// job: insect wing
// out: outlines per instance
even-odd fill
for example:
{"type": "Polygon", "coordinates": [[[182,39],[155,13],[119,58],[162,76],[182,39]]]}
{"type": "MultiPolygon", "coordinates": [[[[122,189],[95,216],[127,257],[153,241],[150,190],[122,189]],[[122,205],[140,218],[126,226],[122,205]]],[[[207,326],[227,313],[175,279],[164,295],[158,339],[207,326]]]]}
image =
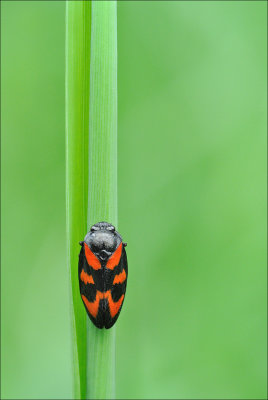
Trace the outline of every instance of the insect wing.
{"type": "Polygon", "coordinates": [[[95,255],[91,251],[88,246],[84,243],[81,249],[79,257],[79,266],[78,270],[79,274],[79,279],[80,293],[85,307],[88,315],[92,322],[99,328],[103,328],[103,319],[101,313],[99,312],[100,302],[102,298],[102,294],[96,289],[95,280],[92,274],[91,269],[95,270],[99,270],[99,261],[95,255]],[[89,261],[91,264],[90,266],[89,261]]]}
{"type": "Polygon", "coordinates": [[[109,328],[113,326],[117,319],[120,313],[124,300],[126,291],[128,271],[126,252],[122,243],[119,247],[111,257],[107,263],[107,268],[114,271],[112,278],[112,283],[111,290],[108,291],[106,296],[108,304],[109,312],[107,317],[105,321],[105,328],[109,329],[109,328]],[[120,253],[120,259],[118,258],[118,254],[119,253],[115,254],[119,248],[120,253]],[[113,262],[109,261],[113,258],[113,262]]]}

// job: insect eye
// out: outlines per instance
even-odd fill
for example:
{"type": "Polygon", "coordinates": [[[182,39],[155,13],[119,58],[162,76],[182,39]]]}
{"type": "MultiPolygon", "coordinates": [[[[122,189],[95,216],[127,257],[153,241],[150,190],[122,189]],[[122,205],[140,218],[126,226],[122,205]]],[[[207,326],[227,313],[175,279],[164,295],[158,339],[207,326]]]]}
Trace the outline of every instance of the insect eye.
{"type": "Polygon", "coordinates": [[[95,226],[92,226],[91,229],[92,232],[95,231],[99,230],[99,228],[95,226]]]}
{"type": "Polygon", "coordinates": [[[108,226],[107,229],[108,230],[112,232],[116,231],[115,230],[115,227],[111,225],[112,226],[108,226]]]}

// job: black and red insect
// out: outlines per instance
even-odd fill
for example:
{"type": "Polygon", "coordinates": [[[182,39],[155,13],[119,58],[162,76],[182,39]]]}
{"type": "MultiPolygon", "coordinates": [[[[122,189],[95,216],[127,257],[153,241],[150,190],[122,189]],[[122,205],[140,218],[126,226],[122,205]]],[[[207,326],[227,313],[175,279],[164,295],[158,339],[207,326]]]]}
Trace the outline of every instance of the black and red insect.
{"type": "Polygon", "coordinates": [[[125,249],[126,243],[123,243],[121,235],[116,231],[114,226],[106,222],[99,222],[91,227],[91,229],[80,244],[82,246],[79,257],[79,269],[78,267],[79,276],[80,294],[89,317],[96,327],[109,329],[113,326],[117,319],[121,310],[125,296],[128,272],[127,258],[125,249]]]}

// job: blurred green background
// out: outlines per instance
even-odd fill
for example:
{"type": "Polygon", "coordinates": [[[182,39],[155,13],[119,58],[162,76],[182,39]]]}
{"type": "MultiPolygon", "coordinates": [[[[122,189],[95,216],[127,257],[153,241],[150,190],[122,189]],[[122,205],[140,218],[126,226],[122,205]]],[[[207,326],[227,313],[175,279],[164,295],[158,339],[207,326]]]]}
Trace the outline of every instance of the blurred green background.
{"type": "MultiPolygon", "coordinates": [[[[118,2],[119,188],[119,229],[128,245],[129,277],[126,302],[117,324],[117,397],[122,398],[183,398],[266,399],[266,66],[266,22],[267,3],[262,1],[132,2],[118,2]]],[[[1,282],[2,398],[71,398],[71,346],[65,234],[65,143],[64,100],[65,2],[61,1],[5,1],[1,3],[2,109],[2,277],[1,282]]]]}

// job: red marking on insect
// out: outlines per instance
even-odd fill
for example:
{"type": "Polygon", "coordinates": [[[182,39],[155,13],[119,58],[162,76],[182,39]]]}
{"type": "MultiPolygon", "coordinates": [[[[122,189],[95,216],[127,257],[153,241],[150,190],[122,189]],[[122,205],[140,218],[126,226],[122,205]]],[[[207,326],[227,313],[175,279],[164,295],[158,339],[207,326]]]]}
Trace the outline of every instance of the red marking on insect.
{"type": "Polygon", "coordinates": [[[97,292],[96,298],[94,302],[89,302],[87,298],[83,295],[81,295],[82,299],[90,314],[95,318],[97,317],[99,306],[100,296],[99,298],[98,294],[97,292]]]}
{"type": "Polygon", "coordinates": [[[116,275],[113,281],[113,284],[118,284],[123,283],[126,279],[126,274],[124,269],[120,274],[116,275]]]}
{"type": "Polygon", "coordinates": [[[80,277],[81,281],[82,281],[86,284],[94,284],[94,281],[92,276],[90,274],[90,276],[83,270],[85,269],[83,269],[80,275],[80,277]]]}
{"type": "Polygon", "coordinates": [[[117,302],[114,302],[112,299],[111,291],[109,291],[105,294],[108,301],[111,316],[113,319],[118,312],[121,306],[124,299],[124,293],[117,302]]]}
{"type": "Polygon", "coordinates": [[[113,254],[112,254],[107,262],[106,267],[109,269],[113,270],[119,263],[121,257],[122,251],[122,243],[120,243],[120,244],[113,254]]]}
{"type": "Polygon", "coordinates": [[[101,264],[97,257],[94,254],[90,249],[86,243],[84,243],[85,254],[87,261],[90,267],[91,266],[94,270],[98,270],[101,269],[101,264]]]}

